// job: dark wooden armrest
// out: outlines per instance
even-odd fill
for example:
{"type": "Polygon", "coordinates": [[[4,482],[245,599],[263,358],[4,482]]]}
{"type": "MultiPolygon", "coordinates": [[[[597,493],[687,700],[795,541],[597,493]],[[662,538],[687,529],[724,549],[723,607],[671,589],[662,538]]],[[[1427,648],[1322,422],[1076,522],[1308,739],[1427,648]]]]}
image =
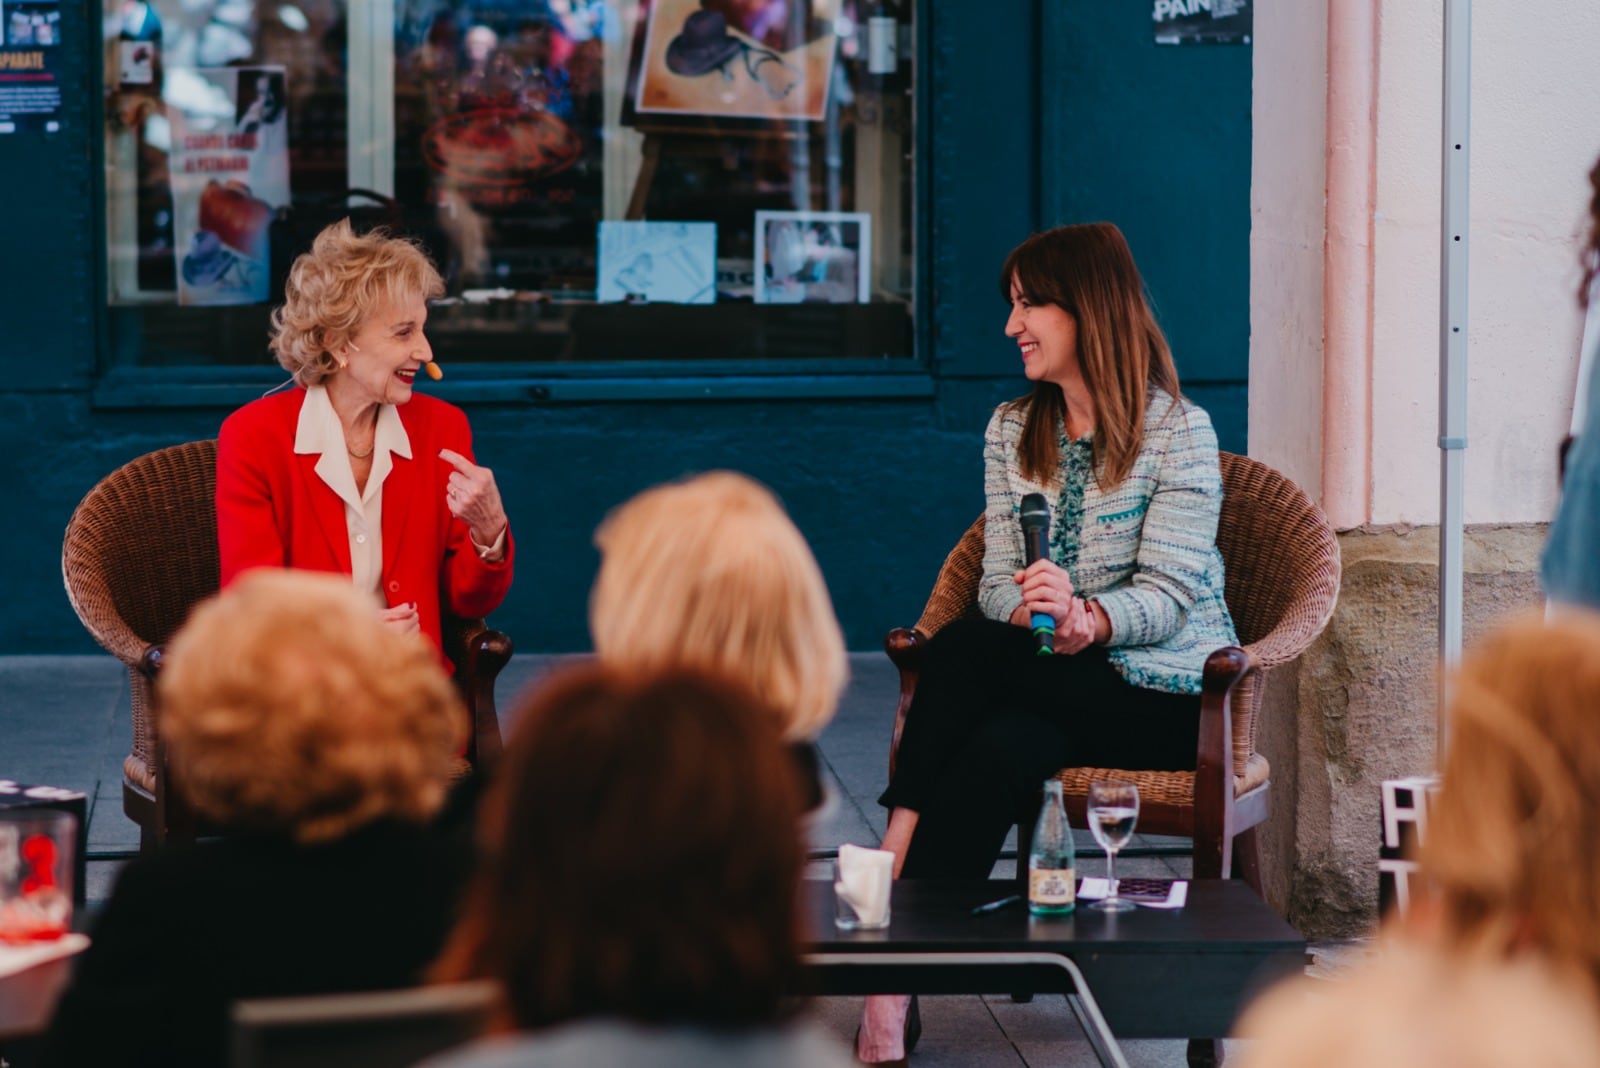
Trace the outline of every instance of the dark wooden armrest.
{"type": "Polygon", "coordinates": [[[484,768],[493,764],[501,754],[502,744],[495,699],[495,682],[499,674],[509,661],[513,648],[510,638],[502,632],[489,628],[484,620],[462,620],[452,635],[451,647],[447,651],[455,662],[457,680],[472,719],[472,729],[466,756],[474,768],[484,768]]]}
{"type": "MultiPolygon", "coordinates": [[[[1253,669],[1251,658],[1241,647],[1229,646],[1216,650],[1208,657],[1203,670],[1199,735],[1194,790],[1196,827],[1213,826],[1223,828],[1217,847],[1231,841],[1234,831],[1231,825],[1235,787],[1232,711],[1232,695],[1235,688],[1253,669]]],[[[1194,877],[1225,877],[1222,854],[1201,857],[1202,843],[1197,835],[1195,842],[1194,877]]]]}
{"type": "MultiPolygon", "coordinates": [[[[197,833],[197,820],[181,791],[174,783],[174,778],[168,761],[166,745],[157,726],[153,755],[155,763],[153,779],[157,829],[155,839],[158,848],[193,842],[197,833]]],[[[165,647],[162,643],[146,647],[136,667],[153,685],[164,667],[165,647]]]]}
{"type": "Polygon", "coordinates": [[[895,628],[887,633],[884,643],[885,651],[898,670],[900,677],[900,688],[892,734],[889,758],[889,773],[891,780],[895,770],[897,753],[907,712],[917,685],[921,661],[928,638],[919,631],[911,628],[895,628]]]}

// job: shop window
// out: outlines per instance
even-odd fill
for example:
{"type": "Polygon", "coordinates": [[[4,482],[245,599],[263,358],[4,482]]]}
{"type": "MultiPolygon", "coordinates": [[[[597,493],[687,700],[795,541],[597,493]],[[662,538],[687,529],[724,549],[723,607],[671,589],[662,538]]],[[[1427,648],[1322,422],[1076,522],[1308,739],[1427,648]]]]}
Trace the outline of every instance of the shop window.
{"type": "Polygon", "coordinates": [[[571,0],[126,0],[106,21],[107,280],[118,350],[141,365],[262,365],[268,321],[290,263],[324,224],[348,214],[361,226],[383,224],[421,240],[446,276],[447,294],[430,312],[429,336],[442,362],[566,364],[653,361],[769,361],[775,369],[824,358],[910,359],[914,316],[913,5],[852,0],[653,0],[648,4],[571,0]]]}

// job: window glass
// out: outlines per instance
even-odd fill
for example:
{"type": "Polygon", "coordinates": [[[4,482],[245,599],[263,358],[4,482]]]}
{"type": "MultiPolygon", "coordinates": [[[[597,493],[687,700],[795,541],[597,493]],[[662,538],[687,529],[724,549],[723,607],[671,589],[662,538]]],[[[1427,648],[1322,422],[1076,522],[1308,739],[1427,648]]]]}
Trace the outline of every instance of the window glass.
{"type": "Polygon", "coordinates": [[[441,362],[679,361],[912,356],[914,270],[911,6],[844,0],[662,0],[644,4],[578,0],[127,0],[106,22],[108,274],[120,348],[144,363],[262,363],[269,316],[291,262],[323,225],[349,214],[358,226],[383,224],[421,240],[446,276],[447,294],[431,311],[429,334],[441,362]]]}

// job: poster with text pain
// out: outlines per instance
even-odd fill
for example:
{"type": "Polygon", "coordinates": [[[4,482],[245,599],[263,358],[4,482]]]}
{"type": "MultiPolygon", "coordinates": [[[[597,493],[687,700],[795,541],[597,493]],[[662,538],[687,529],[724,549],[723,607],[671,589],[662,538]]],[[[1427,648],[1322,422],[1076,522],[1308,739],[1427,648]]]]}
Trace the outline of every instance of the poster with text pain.
{"type": "Polygon", "coordinates": [[[1252,31],[1252,0],[1151,0],[1155,43],[1159,45],[1227,44],[1250,44],[1252,31]]]}
{"type": "Polygon", "coordinates": [[[179,298],[183,305],[249,304],[267,301],[270,287],[269,227],[277,210],[290,202],[285,71],[281,66],[168,70],[164,95],[172,130],[171,172],[179,298]]]}

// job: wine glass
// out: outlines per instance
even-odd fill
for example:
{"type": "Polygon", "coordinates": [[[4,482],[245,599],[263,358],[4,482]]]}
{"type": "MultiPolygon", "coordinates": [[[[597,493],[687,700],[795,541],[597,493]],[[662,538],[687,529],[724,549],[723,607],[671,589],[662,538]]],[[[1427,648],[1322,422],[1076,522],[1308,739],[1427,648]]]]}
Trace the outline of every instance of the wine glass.
{"type": "Polygon", "coordinates": [[[1138,818],[1139,798],[1137,787],[1130,782],[1107,780],[1090,783],[1087,797],[1088,821],[1093,837],[1106,851],[1108,892],[1104,899],[1091,903],[1090,908],[1111,912],[1130,911],[1136,907],[1133,903],[1117,896],[1117,882],[1114,876],[1114,856],[1131,838],[1138,818]]]}

